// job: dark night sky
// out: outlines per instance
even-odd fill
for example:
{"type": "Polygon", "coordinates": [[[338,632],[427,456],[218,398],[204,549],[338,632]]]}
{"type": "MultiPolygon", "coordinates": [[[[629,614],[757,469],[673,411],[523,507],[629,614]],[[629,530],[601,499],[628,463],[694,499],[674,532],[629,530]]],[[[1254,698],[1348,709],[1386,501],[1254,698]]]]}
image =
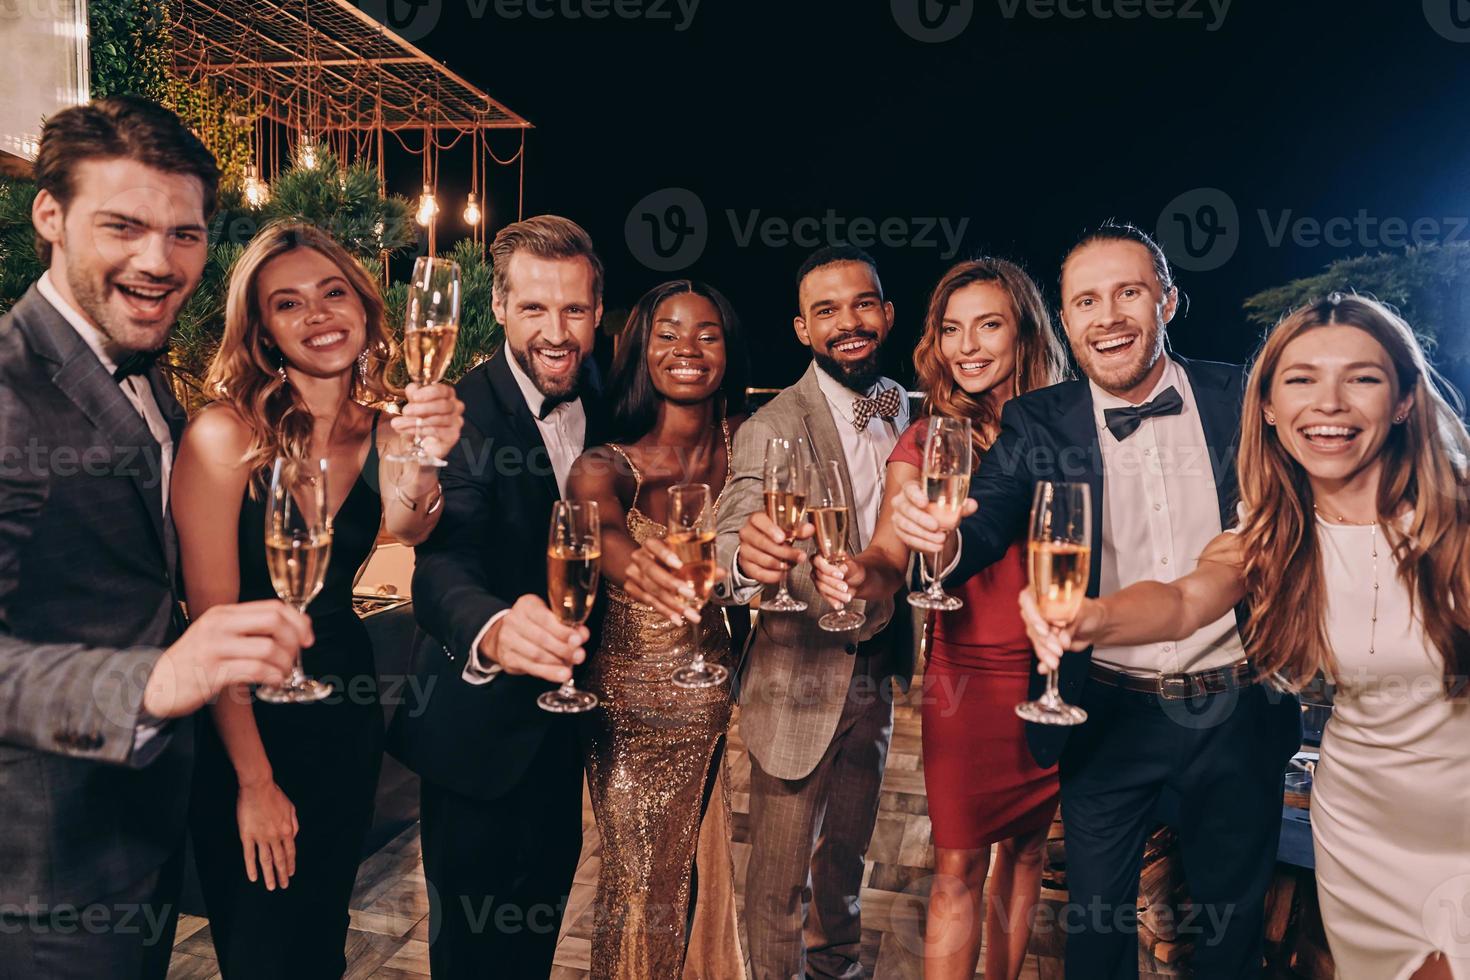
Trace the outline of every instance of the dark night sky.
{"type": "MultiPolygon", "coordinates": [[[[670,19],[571,19],[558,11],[587,0],[539,0],[558,13],[549,19],[507,17],[508,0],[418,0],[417,21],[401,21],[412,40],[537,125],[529,135],[526,210],[563,213],[588,227],[608,267],[607,307],[627,307],[648,287],[678,274],[706,279],[728,293],[755,340],[756,384],[785,385],[803,368],[807,356],[791,334],[795,270],[809,248],[737,239],[754,214],[790,223],[804,216],[862,218],[916,235],[929,217],[965,225],[959,256],[986,251],[1019,259],[1053,300],[1058,255],[1080,228],[1114,215],[1156,230],[1174,199],[1198,188],[1219,188],[1239,217],[1217,210],[1224,233],[1202,269],[1178,271],[1194,307],[1171,331],[1175,348],[1187,355],[1244,360],[1258,339],[1239,305],[1247,294],[1317,270],[1335,258],[1377,249],[1385,219],[1397,218],[1432,239],[1470,238],[1459,216],[1470,215],[1470,129],[1463,124],[1470,81],[1470,32],[1450,22],[1452,0],[1343,3],[1338,0],[1236,0],[1218,22],[1219,0],[1176,0],[1161,6],[1193,17],[1102,19],[1094,10],[1147,9],[1143,0],[1061,0],[1083,18],[1039,17],[1058,0],[972,0],[972,18],[957,38],[921,44],[898,25],[902,11],[924,0],[797,0],[781,5],[702,0],[686,30],[673,0],[661,5],[670,19]],[[646,196],[674,186],[692,191],[706,212],[703,252],[680,274],[650,269],[624,234],[630,211],[646,196]],[[1310,240],[1273,242],[1282,220],[1353,220],[1340,247],[1310,240]]],[[[932,246],[872,247],[898,315],[889,371],[904,380],[929,290],[952,258],[937,230],[932,246]]],[[[513,170],[499,170],[494,228],[513,204],[513,170]]],[[[448,191],[441,236],[456,234],[463,193],[448,191]]],[[[441,165],[445,185],[467,177],[468,160],[447,152],[441,165]]],[[[501,133],[494,146],[506,156],[515,138],[501,133]]],[[[412,164],[404,164],[405,193],[415,193],[412,164]]],[[[1206,201],[1197,194],[1182,206],[1191,215],[1206,201]]]]}

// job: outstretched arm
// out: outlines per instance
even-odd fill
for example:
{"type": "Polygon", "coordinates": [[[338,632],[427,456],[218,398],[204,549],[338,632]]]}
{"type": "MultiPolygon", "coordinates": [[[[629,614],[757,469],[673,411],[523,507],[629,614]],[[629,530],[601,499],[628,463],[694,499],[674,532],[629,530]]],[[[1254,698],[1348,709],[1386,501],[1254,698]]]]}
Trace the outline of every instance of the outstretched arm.
{"type": "Polygon", "coordinates": [[[1135,583],[1110,596],[1097,599],[1084,599],[1075,617],[1065,622],[1050,622],[1042,615],[1030,589],[1019,594],[1023,619],[1044,671],[1056,668],[1064,650],[1082,650],[1094,645],[1124,646],[1183,639],[1229,612],[1246,595],[1239,535],[1226,531],[1213,540],[1201,555],[1196,570],[1172,582],[1147,581],[1135,583]]]}

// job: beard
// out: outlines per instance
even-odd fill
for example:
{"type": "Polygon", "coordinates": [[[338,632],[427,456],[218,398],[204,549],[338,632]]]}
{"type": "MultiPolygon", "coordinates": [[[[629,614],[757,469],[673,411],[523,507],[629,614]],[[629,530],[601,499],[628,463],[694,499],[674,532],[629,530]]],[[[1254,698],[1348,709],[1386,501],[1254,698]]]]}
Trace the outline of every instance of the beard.
{"type": "Polygon", "coordinates": [[[813,358],[819,367],[845,387],[859,394],[865,394],[881,376],[881,341],[878,334],[864,329],[841,334],[830,343],[834,344],[859,337],[874,341],[873,349],[862,360],[841,362],[826,351],[813,348],[813,358]]]}
{"type": "Polygon", "coordinates": [[[1130,391],[1142,382],[1153,369],[1164,351],[1162,326],[1156,321],[1143,327],[1128,358],[1119,362],[1110,362],[1092,348],[1091,341],[1086,339],[1073,345],[1073,353],[1083,374],[1105,391],[1116,395],[1130,391]]]}
{"type": "Polygon", "coordinates": [[[544,397],[569,400],[579,396],[582,354],[580,347],[563,347],[545,344],[532,344],[524,350],[518,349],[507,341],[507,345],[518,364],[536,388],[544,397]],[[556,350],[567,350],[573,363],[572,371],[565,377],[546,377],[534,354],[537,349],[556,350]]]}
{"type": "Polygon", "coordinates": [[[154,351],[165,347],[180,311],[189,294],[182,291],[180,282],[173,280],[159,281],[156,288],[176,290],[165,301],[164,313],[157,323],[139,323],[133,320],[114,303],[109,301],[109,293],[116,293],[117,285],[109,283],[109,272],[84,267],[80,268],[68,261],[66,271],[67,284],[79,309],[114,346],[125,351],[154,351]]]}

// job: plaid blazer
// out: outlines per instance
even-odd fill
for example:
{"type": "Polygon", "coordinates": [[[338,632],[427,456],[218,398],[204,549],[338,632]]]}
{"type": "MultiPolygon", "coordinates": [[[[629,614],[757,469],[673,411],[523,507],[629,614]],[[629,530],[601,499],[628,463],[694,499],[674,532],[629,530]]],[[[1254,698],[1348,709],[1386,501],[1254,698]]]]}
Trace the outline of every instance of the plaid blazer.
{"type": "MultiPolygon", "coordinates": [[[[133,744],[144,684],[163,647],[177,637],[182,624],[175,588],[177,549],[171,520],[164,516],[160,450],[139,413],[74,328],[32,287],[0,322],[0,828],[0,903],[30,905],[90,901],[138,882],[182,845],[192,756],[192,723],[172,722],[137,752],[133,744]]],[[[186,417],[154,368],[149,377],[155,398],[178,442],[186,417]]]]}
{"type": "MultiPolygon", "coordinates": [[[[853,674],[858,643],[871,644],[882,652],[877,671],[906,687],[914,670],[911,628],[907,602],[897,611],[892,597],[872,602],[855,601],[851,607],[866,614],[867,622],[860,630],[837,634],[820,629],[816,621],[831,608],[816,592],[809,560],[792,569],[787,583],[791,594],[809,604],[807,612],[760,614],[745,647],[739,679],[742,733],[748,749],[766,771],[782,779],[800,779],[811,773],[833,739],[853,674]]],[[[764,454],[769,437],[807,438],[817,460],[842,460],[842,477],[850,500],[852,491],[841,441],[813,364],[797,383],[768,402],[738,429],[734,442],[730,481],[718,515],[718,561],[729,572],[732,568],[740,529],[752,514],[764,508],[764,454]]],[[[849,523],[849,552],[859,552],[856,521],[849,523]]],[[[730,602],[729,577],[720,583],[720,599],[730,602]]],[[[886,681],[873,692],[875,697],[889,694],[886,681]]],[[[816,549],[810,539],[800,545],[810,556],[816,549]]]]}

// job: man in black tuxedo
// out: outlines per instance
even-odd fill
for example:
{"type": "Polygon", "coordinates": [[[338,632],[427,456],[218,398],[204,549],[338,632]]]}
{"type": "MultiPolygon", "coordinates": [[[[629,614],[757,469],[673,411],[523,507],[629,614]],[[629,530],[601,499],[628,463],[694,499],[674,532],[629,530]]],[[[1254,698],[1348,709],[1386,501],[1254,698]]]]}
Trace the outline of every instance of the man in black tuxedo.
{"type": "Polygon", "coordinates": [[[206,224],[219,178],[213,157],[172,113],[141,99],[117,98],[63,110],[46,122],[35,167],[38,190],[32,212],[38,251],[47,271],[0,322],[0,828],[0,977],[165,977],[171,952],[193,750],[192,724],[177,722],[233,683],[280,683],[311,634],[308,619],[277,601],[217,607],[184,631],[177,593],[177,545],[168,503],[168,475],[185,416],[154,364],[185,301],[198,284],[206,258],[206,224]]]}
{"type": "MultiPolygon", "coordinates": [[[[1027,739],[1039,765],[1060,764],[1070,900],[1059,925],[1067,932],[1066,973],[1069,980],[1137,976],[1136,899],[1144,841],[1161,815],[1176,827],[1196,918],[1180,927],[1195,940],[1194,974],[1203,978],[1259,976],[1262,959],[1263,905],[1278,847],[1283,767],[1301,743],[1297,701],[1263,688],[1246,660],[1236,616],[1229,613],[1183,642],[1090,650],[1065,657],[1059,677],[1061,695],[1089,712],[1081,729],[1028,724],[1027,739]]],[[[1089,595],[1108,594],[1141,579],[1171,580],[1191,570],[1205,545],[1234,521],[1236,452],[1244,379],[1240,367],[1175,358],[1165,351],[1165,332],[1179,301],[1166,258],[1151,237],[1131,225],[1109,224],[1084,236],[1065,258],[1061,275],[1062,320],[1084,378],[1022,395],[1006,403],[999,439],[980,461],[959,535],[960,556],[948,582],[956,585],[1000,558],[1027,527],[1034,486],[1041,480],[1089,484],[1093,509],[1089,595]]],[[[943,541],[920,488],[910,487],[897,521],[943,541]]],[[[1040,694],[1045,680],[1038,673],[1032,679],[1032,696],[1040,694]]]]}
{"type": "Polygon", "coordinates": [[[492,242],[494,312],[506,331],[503,350],[459,381],[456,392],[465,405],[464,436],[448,456],[442,481],[445,512],[431,538],[417,548],[412,590],[421,634],[414,663],[426,693],[422,704],[400,707],[390,733],[390,750],[421,776],[421,835],[431,914],[430,965],[435,979],[548,976],[557,936],[580,850],[582,765],[574,720],[539,709],[537,696],[570,677],[573,666],[583,661],[590,633],[561,625],[546,605],[546,541],[553,503],[561,497],[572,461],[598,439],[603,415],[593,401],[590,356],[602,310],[602,266],[585,231],[565,218],[543,215],[508,226],[492,242]]]}

